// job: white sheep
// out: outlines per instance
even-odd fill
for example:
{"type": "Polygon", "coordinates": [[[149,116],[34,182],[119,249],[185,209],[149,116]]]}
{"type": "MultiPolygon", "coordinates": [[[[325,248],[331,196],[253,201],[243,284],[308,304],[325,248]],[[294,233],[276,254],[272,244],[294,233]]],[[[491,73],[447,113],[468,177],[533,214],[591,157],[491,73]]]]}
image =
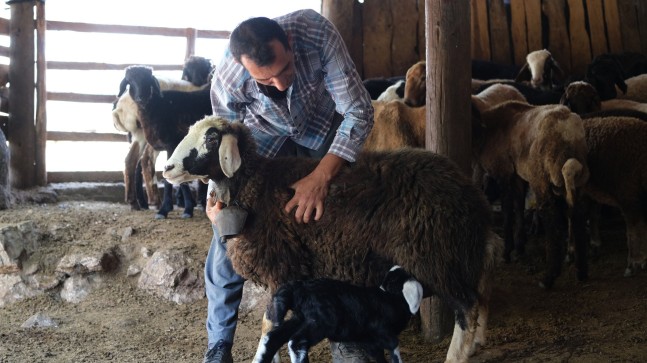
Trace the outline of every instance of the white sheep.
{"type": "MultiPolygon", "coordinates": [[[[481,167],[491,176],[506,185],[503,190],[520,185],[520,179],[528,183],[536,196],[539,211],[546,226],[548,270],[541,284],[545,288],[551,287],[561,270],[561,264],[564,259],[563,237],[559,233],[566,220],[559,205],[561,200],[565,200],[569,207],[573,208],[576,202],[576,189],[582,186],[588,178],[588,170],[586,164],[587,147],[581,118],[562,105],[533,106],[523,102],[511,101],[492,107],[474,101],[473,140],[474,152],[481,167]]],[[[510,236],[506,232],[506,244],[505,257],[509,260],[513,248],[510,236]]],[[[577,261],[583,264],[578,272],[578,278],[582,279],[586,277],[586,261],[577,261]]],[[[520,191],[515,189],[513,199],[523,198],[525,193],[519,195],[520,191]]],[[[517,248],[522,247],[517,240],[517,248]]]]}
{"type": "Polygon", "coordinates": [[[642,74],[626,79],[625,81],[627,88],[626,93],[618,92],[617,98],[621,99],[625,99],[643,103],[647,103],[647,74],[642,74]]]}

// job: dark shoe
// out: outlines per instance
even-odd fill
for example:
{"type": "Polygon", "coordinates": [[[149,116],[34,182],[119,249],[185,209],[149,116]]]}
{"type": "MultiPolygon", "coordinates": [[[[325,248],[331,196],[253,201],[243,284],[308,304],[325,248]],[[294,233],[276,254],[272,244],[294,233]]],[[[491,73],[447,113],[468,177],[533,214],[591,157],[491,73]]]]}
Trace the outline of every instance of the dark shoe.
{"type": "Polygon", "coordinates": [[[203,363],[233,363],[233,360],[231,352],[232,344],[224,341],[225,340],[220,340],[210,349],[206,353],[203,360],[203,363]]]}

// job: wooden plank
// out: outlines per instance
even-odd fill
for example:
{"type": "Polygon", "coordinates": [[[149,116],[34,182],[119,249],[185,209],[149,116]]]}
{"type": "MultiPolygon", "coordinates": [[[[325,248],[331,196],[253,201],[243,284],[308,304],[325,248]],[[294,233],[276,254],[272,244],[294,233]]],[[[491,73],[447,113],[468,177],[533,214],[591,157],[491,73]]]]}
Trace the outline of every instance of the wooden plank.
{"type": "Polygon", "coordinates": [[[635,4],[637,8],[637,13],[638,27],[640,35],[641,45],[641,51],[643,54],[647,54],[647,1],[641,0],[635,0],[635,4]]]}
{"type": "Polygon", "coordinates": [[[47,172],[47,179],[49,183],[58,183],[81,182],[123,182],[124,178],[124,175],[122,171],[93,171],[85,172],[76,171],[72,172],[47,172]]]}
{"type": "Polygon", "coordinates": [[[426,57],[426,48],[427,44],[426,39],[426,18],[427,14],[425,4],[425,0],[418,0],[418,59],[423,61],[426,57]]]}
{"type": "Polygon", "coordinates": [[[586,5],[587,9],[592,52],[592,57],[608,52],[607,39],[606,35],[602,0],[586,0],[586,5]]]}
{"type": "Polygon", "coordinates": [[[10,48],[6,46],[0,46],[0,56],[9,57],[10,55],[10,48]]]}
{"type": "Polygon", "coordinates": [[[584,7],[582,0],[568,0],[569,20],[569,30],[571,50],[571,74],[577,75],[583,77],[587,66],[591,60],[591,52],[590,41],[586,27],[586,21],[584,7]]]}
{"type": "Polygon", "coordinates": [[[355,18],[354,12],[355,6],[354,1],[344,0],[322,0],[322,15],[332,22],[336,27],[349,51],[349,53],[356,66],[361,63],[358,61],[362,53],[361,51],[362,47],[356,48],[353,46],[354,38],[354,34],[353,30],[355,25],[353,21],[355,18]]]}
{"type": "Polygon", "coordinates": [[[364,22],[363,26],[364,42],[364,74],[366,78],[381,77],[393,76],[390,44],[393,34],[393,25],[391,13],[389,12],[390,6],[386,6],[387,0],[365,0],[363,6],[363,16],[364,22]]]}
{"type": "MultiPolygon", "coordinates": [[[[131,63],[123,64],[114,64],[94,62],[81,62],[47,61],[47,69],[76,70],[123,70],[127,67],[133,65],[142,65],[140,64],[131,63]]],[[[157,71],[174,71],[183,69],[183,65],[167,64],[145,64],[157,71]]]]}
{"type": "Polygon", "coordinates": [[[45,61],[46,30],[45,3],[40,1],[36,3],[36,68],[36,108],[35,131],[35,184],[41,186],[47,185],[46,172],[46,140],[47,136],[46,91],[46,59],[45,61]]]}
{"type": "Polygon", "coordinates": [[[0,34],[5,35],[9,35],[10,33],[10,19],[0,18],[0,34]]]}
{"type": "Polygon", "coordinates": [[[525,0],[524,2],[525,6],[527,30],[528,50],[530,52],[537,50],[543,49],[544,47],[541,4],[541,0],[525,0]]]}
{"type": "Polygon", "coordinates": [[[604,0],[604,9],[605,19],[607,27],[607,32],[609,43],[609,51],[612,53],[621,53],[623,50],[620,18],[619,16],[617,0],[604,0]]]}
{"type": "Polygon", "coordinates": [[[514,64],[521,65],[525,63],[526,55],[530,52],[528,47],[527,36],[526,16],[526,12],[524,4],[524,0],[510,0],[511,26],[512,45],[514,57],[514,64]]]}
{"type": "Polygon", "coordinates": [[[492,53],[491,58],[492,61],[503,64],[513,64],[510,41],[510,33],[503,0],[491,0],[490,3],[489,15],[490,21],[490,32],[492,41],[491,46],[492,53]]]}
{"type": "Polygon", "coordinates": [[[192,28],[188,28],[186,29],[186,33],[185,35],[187,39],[187,43],[185,53],[185,60],[189,59],[191,56],[195,54],[195,49],[197,34],[198,33],[197,29],[192,28]]]}
{"type": "Polygon", "coordinates": [[[618,0],[618,9],[621,28],[622,42],[624,51],[636,52],[640,52],[641,46],[640,37],[638,27],[638,21],[636,17],[636,8],[633,3],[633,0],[618,0]]]}
{"type": "Polygon", "coordinates": [[[353,1],[352,39],[350,52],[355,64],[357,71],[364,78],[364,52],[363,48],[364,46],[363,23],[363,4],[357,1],[353,1]]]}
{"type": "MultiPolygon", "coordinates": [[[[47,21],[47,30],[58,31],[71,31],[97,33],[111,33],[147,35],[169,36],[182,37],[186,37],[186,29],[182,28],[151,27],[145,26],[117,25],[94,24],[73,22],[53,21],[47,21]]],[[[198,38],[221,39],[229,39],[230,31],[198,30],[198,38]]]]}
{"type": "Polygon", "coordinates": [[[34,7],[32,2],[18,2],[11,4],[11,30],[10,39],[11,49],[9,78],[11,82],[11,91],[9,97],[9,104],[13,105],[11,109],[8,128],[10,131],[8,137],[10,153],[10,171],[12,176],[11,181],[13,187],[19,189],[27,189],[35,186],[35,138],[34,101],[35,68],[34,7]]]}
{"type": "Polygon", "coordinates": [[[417,22],[418,18],[416,0],[399,0],[390,2],[391,8],[391,12],[393,19],[393,23],[398,25],[393,28],[393,37],[391,43],[392,75],[405,75],[408,69],[420,59],[417,52],[417,34],[418,26],[417,22]]]}
{"type": "Polygon", "coordinates": [[[103,95],[87,94],[75,93],[53,92],[47,92],[47,100],[55,101],[76,102],[99,103],[113,103],[117,99],[116,95],[103,95]]]}
{"type": "Polygon", "coordinates": [[[548,20],[549,34],[548,49],[556,60],[557,60],[566,73],[570,73],[572,68],[571,65],[571,54],[565,14],[565,0],[545,0],[542,4],[542,9],[548,20]]]}
{"type": "Polygon", "coordinates": [[[74,141],[97,142],[99,141],[104,142],[128,142],[127,135],[125,134],[110,133],[82,132],[74,132],[52,131],[48,131],[47,134],[47,141],[74,141]]]}
{"type": "Polygon", "coordinates": [[[471,54],[473,59],[486,60],[491,60],[491,56],[489,32],[489,25],[487,9],[487,2],[480,0],[471,0],[470,4],[471,8],[471,37],[472,41],[471,46],[471,54]]]}

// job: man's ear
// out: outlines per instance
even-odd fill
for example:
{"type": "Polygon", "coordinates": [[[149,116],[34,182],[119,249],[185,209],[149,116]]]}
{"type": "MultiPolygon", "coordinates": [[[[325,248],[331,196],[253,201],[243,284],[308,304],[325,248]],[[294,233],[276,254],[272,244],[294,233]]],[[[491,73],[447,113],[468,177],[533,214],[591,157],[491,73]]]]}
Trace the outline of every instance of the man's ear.
{"type": "Polygon", "coordinates": [[[286,31],[287,38],[289,46],[290,46],[290,50],[294,49],[293,46],[293,39],[290,31],[286,31]]]}

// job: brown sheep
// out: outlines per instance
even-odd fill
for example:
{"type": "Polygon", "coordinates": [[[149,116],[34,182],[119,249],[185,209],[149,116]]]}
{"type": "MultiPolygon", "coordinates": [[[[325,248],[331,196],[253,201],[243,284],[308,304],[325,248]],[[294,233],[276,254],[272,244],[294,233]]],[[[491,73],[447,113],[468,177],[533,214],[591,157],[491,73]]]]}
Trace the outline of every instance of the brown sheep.
{"type": "Polygon", "coordinates": [[[190,128],[189,133],[177,147],[166,164],[163,176],[175,184],[197,179],[209,179],[215,183],[218,197],[228,205],[236,205],[248,213],[240,233],[231,236],[227,244],[228,254],[236,271],[246,278],[275,290],[283,283],[297,279],[331,278],[362,285],[378,285],[384,271],[397,263],[422,283],[426,296],[436,295],[456,313],[456,323],[447,358],[451,362],[466,362],[478,343],[483,343],[487,318],[487,306],[492,268],[500,241],[490,230],[490,214],[489,207],[482,194],[454,163],[444,157],[425,150],[409,148],[393,152],[362,152],[354,163],[345,166],[331,183],[322,218],[314,223],[298,223],[282,209],[291,196],[290,185],[308,174],[316,166],[317,160],[298,158],[265,158],[257,154],[255,143],[248,128],[238,121],[230,123],[218,117],[207,117],[190,128]]]}

